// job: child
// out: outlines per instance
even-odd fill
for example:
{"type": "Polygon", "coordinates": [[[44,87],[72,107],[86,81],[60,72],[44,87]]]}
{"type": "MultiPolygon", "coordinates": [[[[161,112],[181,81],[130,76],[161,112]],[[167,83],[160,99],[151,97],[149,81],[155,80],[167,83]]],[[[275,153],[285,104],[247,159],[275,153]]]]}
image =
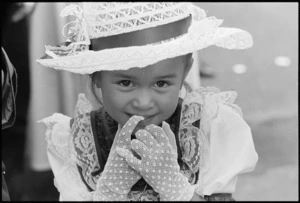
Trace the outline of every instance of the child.
{"type": "Polygon", "coordinates": [[[207,18],[203,10],[189,3],[164,3],[158,2],[144,3],[100,3],[83,3],[82,7],[77,5],[70,5],[62,11],[61,16],[75,15],[76,20],[69,23],[69,41],[65,46],[46,46],[46,57],[37,61],[45,66],[90,76],[92,90],[102,107],[92,111],[92,105],[84,94],[79,94],[73,118],[57,113],[42,120],[48,127],[46,134],[48,145],[48,156],[55,178],[54,182],[60,193],[60,200],[170,200],[233,200],[232,195],[234,193],[238,175],[254,170],[258,157],[255,150],[250,129],[243,119],[240,108],[233,103],[237,95],[234,91],[220,92],[217,88],[211,87],[193,90],[185,80],[193,61],[190,53],[212,45],[230,49],[244,49],[252,46],[252,39],[250,34],[240,29],[219,27],[222,22],[213,17],[207,18]]]}

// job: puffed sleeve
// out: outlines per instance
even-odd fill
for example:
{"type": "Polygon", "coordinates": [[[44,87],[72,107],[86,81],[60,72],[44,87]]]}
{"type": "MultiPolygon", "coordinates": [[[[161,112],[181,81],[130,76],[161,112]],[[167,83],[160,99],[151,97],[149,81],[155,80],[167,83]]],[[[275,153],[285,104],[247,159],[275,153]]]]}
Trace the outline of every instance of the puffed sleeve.
{"type": "Polygon", "coordinates": [[[233,103],[237,95],[234,91],[221,92],[215,91],[214,93],[210,92],[203,93],[201,96],[203,99],[201,117],[201,127],[208,140],[208,151],[201,158],[205,160],[205,164],[200,169],[200,173],[199,182],[202,182],[196,185],[195,191],[200,195],[211,195],[215,193],[234,193],[235,191],[238,178],[238,175],[253,171],[258,161],[258,156],[255,149],[251,131],[249,126],[242,117],[242,113],[239,107],[233,103]]]}
{"type": "Polygon", "coordinates": [[[46,132],[47,148],[47,153],[49,162],[54,175],[54,184],[58,190],[60,194],[59,201],[92,201],[92,192],[90,192],[82,180],[79,173],[76,162],[76,155],[73,151],[73,136],[71,128],[71,118],[59,113],[55,113],[51,116],[43,119],[39,122],[46,124],[47,128],[46,132]]]}

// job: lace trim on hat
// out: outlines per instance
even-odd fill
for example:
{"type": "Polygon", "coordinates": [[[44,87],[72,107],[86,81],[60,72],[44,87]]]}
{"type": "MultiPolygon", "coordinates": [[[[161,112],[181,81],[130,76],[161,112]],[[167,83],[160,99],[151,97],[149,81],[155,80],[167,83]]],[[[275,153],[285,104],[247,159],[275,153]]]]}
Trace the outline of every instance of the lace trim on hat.
{"type": "MultiPolygon", "coordinates": [[[[77,19],[68,23],[63,28],[63,35],[69,40],[66,40],[72,43],[67,46],[62,46],[58,47],[52,46],[45,46],[46,50],[46,54],[54,58],[58,56],[72,56],[89,49],[90,39],[115,35],[144,29],[174,22],[187,17],[196,10],[189,4],[185,3],[114,3],[83,3],[83,10],[80,6],[73,4],[66,7],[61,11],[61,17],[71,16],[75,16],[77,19]],[[65,29],[68,31],[67,35],[64,34],[65,29]]],[[[198,18],[205,18],[206,16],[205,12],[200,7],[197,11],[198,18]]]]}
{"type": "Polygon", "coordinates": [[[94,4],[84,3],[83,8],[86,20],[88,21],[89,27],[89,34],[90,38],[94,38],[110,36],[139,30],[147,28],[154,27],[176,21],[187,17],[191,13],[189,9],[189,4],[179,4],[167,2],[162,2],[148,3],[142,2],[144,3],[116,3],[110,4],[104,3],[94,4]]]}
{"type": "Polygon", "coordinates": [[[50,55],[55,59],[48,59],[38,60],[42,65],[61,70],[61,69],[76,73],[87,74],[102,70],[126,70],[133,67],[139,67],[141,68],[165,59],[171,58],[193,52],[193,51],[202,49],[214,44],[221,47],[231,49],[243,49],[253,45],[252,38],[250,34],[244,31],[234,28],[226,29],[228,28],[220,28],[216,27],[222,22],[215,18],[208,18],[199,22],[192,23],[192,25],[189,29],[188,33],[173,39],[168,40],[163,42],[149,45],[120,48],[108,49],[100,51],[85,51],[76,56],[61,57],[54,54],[50,55]]]}

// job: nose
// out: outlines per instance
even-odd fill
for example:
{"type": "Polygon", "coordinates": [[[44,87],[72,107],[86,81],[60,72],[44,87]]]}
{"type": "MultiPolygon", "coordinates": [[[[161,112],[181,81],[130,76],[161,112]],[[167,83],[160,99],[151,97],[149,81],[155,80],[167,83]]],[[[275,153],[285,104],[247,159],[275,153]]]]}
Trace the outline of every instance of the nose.
{"type": "Polygon", "coordinates": [[[146,90],[141,90],[136,95],[133,101],[132,102],[133,107],[139,110],[146,110],[151,109],[154,105],[153,97],[151,93],[152,92],[150,92],[146,90]]]}

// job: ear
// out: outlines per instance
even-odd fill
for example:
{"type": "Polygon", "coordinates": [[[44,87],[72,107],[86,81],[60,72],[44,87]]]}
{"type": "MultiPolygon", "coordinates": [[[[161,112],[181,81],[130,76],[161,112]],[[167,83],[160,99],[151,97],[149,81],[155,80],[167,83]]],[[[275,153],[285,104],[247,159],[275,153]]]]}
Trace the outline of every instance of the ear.
{"type": "Polygon", "coordinates": [[[94,80],[94,84],[95,84],[97,88],[101,88],[101,77],[100,73],[94,73],[92,77],[93,82],[94,80]]]}
{"type": "Polygon", "coordinates": [[[93,85],[91,92],[92,90],[92,94],[98,103],[97,104],[97,105],[100,104],[100,106],[103,106],[102,90],[102,88],[100,88],[100,84],[99,81],[97,84],[96,81],[94,87],[93,85]]]}

